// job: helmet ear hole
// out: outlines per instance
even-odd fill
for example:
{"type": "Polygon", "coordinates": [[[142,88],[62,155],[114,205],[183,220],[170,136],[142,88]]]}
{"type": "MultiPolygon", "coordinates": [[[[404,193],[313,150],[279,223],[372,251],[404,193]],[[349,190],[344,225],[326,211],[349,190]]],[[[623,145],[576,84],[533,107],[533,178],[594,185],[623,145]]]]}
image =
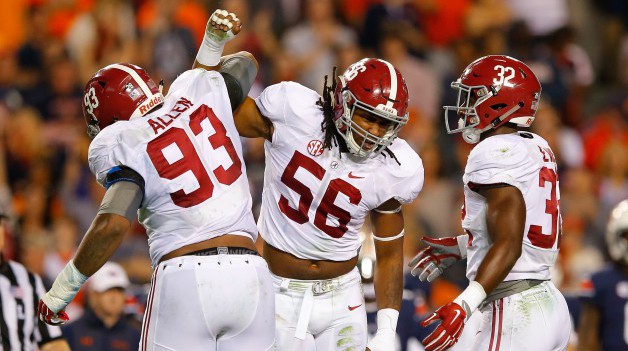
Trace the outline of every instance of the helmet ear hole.
{"type": "Polygon", "coordinates": [[[102,81],[98,81],[98,83],[103,89],[106,85],[106,82],[102,81]]]}
{"type": "Polygon", "coordinates": [[[507,107],[507,105],[503,103],[498,103],[500,104],[495,104],[490,106],[490,108],[496,111],[498,111],[506,107],[507,107]]]}

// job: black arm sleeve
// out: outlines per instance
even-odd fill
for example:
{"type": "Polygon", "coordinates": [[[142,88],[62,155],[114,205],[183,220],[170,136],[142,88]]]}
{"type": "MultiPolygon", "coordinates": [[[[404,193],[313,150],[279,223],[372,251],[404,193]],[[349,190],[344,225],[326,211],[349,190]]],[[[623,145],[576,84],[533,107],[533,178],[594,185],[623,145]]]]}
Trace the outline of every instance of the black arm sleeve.
{"type": "Polygon", "coordinates": [[[139,173],[132,169],[128,167],[124,166],[116,166],[109,170],[106,176],[104,185],[107,190],[111,185],[112,185],[120,181],[126,181],[134,183],[140,187],[142,193],[144,193],[145,186],[145,182],[143,178],[139,173]]]}
{"type": "Polygon", "coordinates": [[[242,55],[234,55],[228,58],[223,62],[219,72],[223,77],[225,81],[230,99],[232,111],[234,111],[241,105],[251,88],[257,74],[257,69],[256,65],[249,57],[242,55]]]}

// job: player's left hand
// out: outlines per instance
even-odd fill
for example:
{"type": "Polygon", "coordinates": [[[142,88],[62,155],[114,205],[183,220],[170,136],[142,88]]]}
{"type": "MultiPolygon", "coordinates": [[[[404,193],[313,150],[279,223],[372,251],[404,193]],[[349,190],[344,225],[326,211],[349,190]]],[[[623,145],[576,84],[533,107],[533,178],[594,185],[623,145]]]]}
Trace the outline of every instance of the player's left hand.
{"type": "Polygon", "coordinates": [[[227,42],[234,38],[240,31],[242,26],[241,22],[235,14],[221,9],[216,9],[209,19],[206,28],[206,34],[219,45],[227,42]]]}
{"type": "Polygon", "coordinates": [[[429,335],[422,341],[426,351],[439,351],[448,349],[457,342],[464,327],[464,323],[466,318],[466,313],[461,306],[454,302],[450,302],[437,310],[431,315],[420,323],[424,327],[441,319],[440,325],[429,335]]]}
{"type": "Polygon", "coordinates": [[[468,240],[468,235],[461,235],[459,236],[440,238],[431,238],[426,236],[422,240],[427,246],[417,254],[408,265],[411,269],[411,273],[414,277],[418,275],[419,280],[431,282],[437,277],[446,269],[458,261],[466,257],[466,247],[468,240]]]}
{"type": "Polygon", "coordinates": [[[61,310],[56,313],[48,307],[44,301],[40,300],[38,304],[38,313],[39,319],[47,324],[55,326],[61,325],[69,321],[69,317],[65,311],[61,310]]]}
{"type": "Polygon", "coordinates": [[[374,337],[368,342],[367,351],[385,351],[394,350],[395,344],[396,334],[394,330],[390,329],[378,329],[374,337]]]}

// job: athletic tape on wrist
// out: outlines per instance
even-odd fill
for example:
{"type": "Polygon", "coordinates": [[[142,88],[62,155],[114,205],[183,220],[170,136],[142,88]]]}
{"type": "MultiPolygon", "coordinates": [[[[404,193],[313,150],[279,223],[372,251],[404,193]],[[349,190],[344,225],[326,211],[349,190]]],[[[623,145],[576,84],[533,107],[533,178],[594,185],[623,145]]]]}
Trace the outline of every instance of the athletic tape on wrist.
{"type": "Polygon", "coordinates": [[[391,308],[386,308],[378,310],[377,315],[377,325],[378,331],[382,329],[390,329],[394,331],[396,330],[399,315],[399,311],[391,308]]]}
{"type": "Polygon", "coordinates": [[[471,281],[469,285],[454,301],[464,309],[467,314],[466,319],[468,319],[473,312],[477,309],[482,302],[486,299],[487,295],[482,285],[475,281],[471,281]]]}
{"type": "Polygon", "coordinates": [[[206,32],[201,45],[197,54],[196,59],[199,63],[205,66],[215,66],[219,64],[225,44],[226,43],[218,43],[211,39],[206,32]]]}
{"type": "Polygon", "coordinates": [[[50,290],[42,299],[44,302],[53,312],[57,313],[68,305],[73,299],[88,278],[88,277],[82,274],[75,266],[72,259],[68,263],[57,277],[50,290]]]}

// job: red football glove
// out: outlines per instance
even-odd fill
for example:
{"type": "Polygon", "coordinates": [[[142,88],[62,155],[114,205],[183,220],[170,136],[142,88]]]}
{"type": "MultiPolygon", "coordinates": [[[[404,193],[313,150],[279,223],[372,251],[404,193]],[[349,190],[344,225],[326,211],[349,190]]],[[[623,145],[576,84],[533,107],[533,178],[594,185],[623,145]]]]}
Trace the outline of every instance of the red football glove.
{"type": "Polygon", "coordinates": [[[466,318],[466,313],[461,306],[454,302],[450,302],[437,310],[427,318],[420,323],[424,327],[438,320],[441,320],[440,325],[429,335],[422,341],[426,351],[439,351],[448,349],[456,343],[464,327],[464,323],[466,318]]]}
{"type": "Polygon", "coordinates": [[[412,268],[411,273],[414,277],[418,275],[419,280],[424,281],[426,280],[430,282],[440,275],[444,270],[456,262],[466,257],[466,246],[468,239],[467,234],[454,237],[437,238],[423,237],[422,241],[428,246],[418,253],[408,265],[412,268]]]}
{"type": "Polygon", "coordinates": [[[38,315],[40,320],[50,325],[56,326],[61,325],[69,321],[69,318],[65,311],[66,310],[62,310],[57,313],[55,313],[40,299],[38,306],[38,315]]]}

